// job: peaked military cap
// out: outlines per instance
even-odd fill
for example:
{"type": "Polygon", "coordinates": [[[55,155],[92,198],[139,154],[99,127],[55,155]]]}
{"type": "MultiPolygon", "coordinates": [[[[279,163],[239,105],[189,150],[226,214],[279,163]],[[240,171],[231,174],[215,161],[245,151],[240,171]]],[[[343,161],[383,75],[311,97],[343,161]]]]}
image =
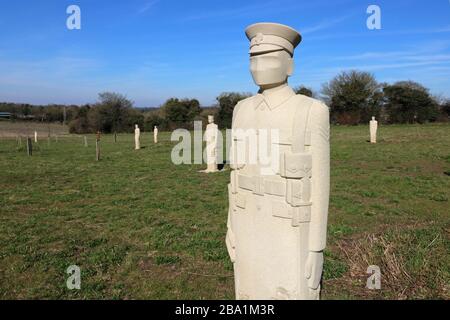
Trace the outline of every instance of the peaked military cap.
{"type": "Polygon", "coordinates": [[[292,56],[296,46],[301,42],[301,34],[294,29],[288,26],[276,23],[256,23],[247,27],[245,32],[247,37],[250,41],[250,53],[259,53],[275,51],[283,49],[287,50],[292,56]]]}

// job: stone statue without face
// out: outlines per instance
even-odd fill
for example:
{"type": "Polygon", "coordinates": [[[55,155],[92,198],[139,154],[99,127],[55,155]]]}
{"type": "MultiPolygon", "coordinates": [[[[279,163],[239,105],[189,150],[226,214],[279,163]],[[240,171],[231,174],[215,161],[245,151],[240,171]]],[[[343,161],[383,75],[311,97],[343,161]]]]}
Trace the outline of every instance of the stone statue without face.
{"type": "Polygon", "coordinates": [[[135,148],[136,150],[140,149],[140,130],[137,124],[135,124],[135,148]]]}
{"type": "Polygon", "coordinates": [[[322,102],[302,95],[296,95],[286,82],[294,68],[293,57],[294,49],[301,41],[300,33],[289,27],[272,23],[260,23],[249,26],[245,31],[250,43],[250,70],[254,81],[260,89],[258,94],[239,102],[234,108],[232,124],[231,166],[232,170],[229,186],[229,205],[226,241],[227,248],[234,267],[236,299],[319,299],[328,214],[330,157],[329,148],[329,109],[322,102]],[[274,149],[269,165],[259,157],[261,149],[274,149]],[[268,129],[277,133],[272,140],[262,140],[264,131],[268,137],[268,129]],[[243,132],[252,132],[256,132],[256,139],[251,144],[243,132]],[[255,144],[258,148],[256,161],[249,159],[247,155],[255,150],[255,144]]]}
{"type": "Polygon", "coordinates": [[[218,134],[219,134],[218,127],[214,122],[214,118],[211,114],[208,117],[208,124],[206,127],[205,135],[206,147],[207,168],[205,172],[214,172],[218,171],[217,158],[218,134]]]}
{"type": "Polygon", "coordinates": [[[154,126],[154,143],[156,144],[158,141],[158,130],[157,126],[154,126]]]}
{"type": "Polygon", "coordinates": [[[378,123],[379,122],[375,120],[375,117],[372,117],[372,120],[370,122],[370,142],[372,143],[376,143],[377,133],[378,123]]]}

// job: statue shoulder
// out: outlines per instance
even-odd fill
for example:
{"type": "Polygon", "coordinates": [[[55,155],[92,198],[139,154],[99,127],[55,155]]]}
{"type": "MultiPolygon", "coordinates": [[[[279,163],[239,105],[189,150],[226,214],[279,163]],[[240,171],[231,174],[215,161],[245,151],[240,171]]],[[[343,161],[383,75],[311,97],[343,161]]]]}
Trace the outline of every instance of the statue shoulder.
{"type": "Polygon", "coordinates": [[[235,106],[233,110],[232,121],[232,127],[239,126],[242,119],[246,119],[251,113],[251,112],[255,109],[251,107],[254,106],[257,95],[252,96],[239,101],[235,106]]]}
{"type": "Polygon", "coordinates": [[[254,95],[239,101],[234,108],[233,113],[234,116],[242,107],[244,107],[248,106],[253,105],[253,104],[257,95],[254,95]]]}
{"type": "Polygon", "coordinates": [[[320,124],[324,126],[330,122],[330,111],[328,107],[323,101],[298,94],[297,97],[301,96],[300,97],[301,104],[306,105],[310,104],[311,106],[309,110],[309,114],[310,122],[320,124]]]}
{"type": "Polygon", "coordinates": [[[240,107],[244,105],[247,105],[253,103],[253,102],[257,96],[258,95],[255,95],[251,96],[239,101],[236,105],[236,107],[240,107]]]}
{"type": "Polygon", "coordinates": [[[300,100],[302,104],[311,104],[310,113],[312,115],[316,117],[329,117],[329,108],[323,101],[306,96],[305,95],[297,94],[297,98],[302,100],[300,100]]]}

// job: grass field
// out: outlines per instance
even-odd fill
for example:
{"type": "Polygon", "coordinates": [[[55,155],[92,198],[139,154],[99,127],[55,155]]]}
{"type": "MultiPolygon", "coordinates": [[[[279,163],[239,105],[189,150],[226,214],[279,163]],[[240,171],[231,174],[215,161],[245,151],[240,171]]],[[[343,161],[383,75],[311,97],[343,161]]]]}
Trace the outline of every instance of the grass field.
{"type": "MultiPolygon", "coordinates": [[[[197,172],[204,166],[194,165],[172,165],[169,155],[173,146],[169,133],[160,133],[160,144],[153,145],[151,132],[141,135],[142,150],[134,151],[133,135],[120,135],[116,144],[111,135],[101,137],[102,159],[96,163],[94,136],[88,136],[89,146],[84,148],[82,136],[67,136],[54,140],[41,139],[35,147],[32,157],[27,157],[23,140],[21,148],[15,139],[0,139],[0,299],[59,298],[166,299],[233,299],[233,276],[224,241],[226,231],[228,171],[207,175],[197,172]],[[81,267],[81,290],[66,289],[66,267],[74,264],[81,267]]],[[[328,235],[322,297],[326,299],[391,299],[450,299],[450,125],[411,125],[407,126],[381,126],[377,145],[368,144],[368,126],[332,127],[332,181],[328,235]],[[366,270],[369,265],[380,265],[382,276],[382,289],[373,291],[365,289],[366,270]]]]}

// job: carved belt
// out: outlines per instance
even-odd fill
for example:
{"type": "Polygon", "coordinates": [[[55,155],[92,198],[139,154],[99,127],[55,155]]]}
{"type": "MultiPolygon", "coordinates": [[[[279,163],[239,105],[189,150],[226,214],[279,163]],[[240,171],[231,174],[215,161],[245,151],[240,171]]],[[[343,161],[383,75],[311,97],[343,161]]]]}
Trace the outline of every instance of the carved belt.
{"type": "Polygon", "coordinates": [[[262,176],[250,176],[238,174],[238,187],[251,191],[255,194],[259,195],[270,194],[280,196],[286,196],[286,183],[283,181],[278,181],[270,180],[262,176]]]}
{"type": "Polygon", "coordinates": [[[272,179],[261,176],[250,176],[239,174],[237,174],[237,184],[239,188],[250,191],[254,194],[262,196],[266,194],[278,196],[286,198],[279,201],[275,200],[271,201],[272,205],[272,215],[281,218],[292,219],[292,226],[297,226],[303,222],[309,222],[311,218],[311,207],[312,203],[309,201],[304,201],[299,183],[303,183],[299,180],[287,179],[280,181],[276,181],[272,179]]]}

